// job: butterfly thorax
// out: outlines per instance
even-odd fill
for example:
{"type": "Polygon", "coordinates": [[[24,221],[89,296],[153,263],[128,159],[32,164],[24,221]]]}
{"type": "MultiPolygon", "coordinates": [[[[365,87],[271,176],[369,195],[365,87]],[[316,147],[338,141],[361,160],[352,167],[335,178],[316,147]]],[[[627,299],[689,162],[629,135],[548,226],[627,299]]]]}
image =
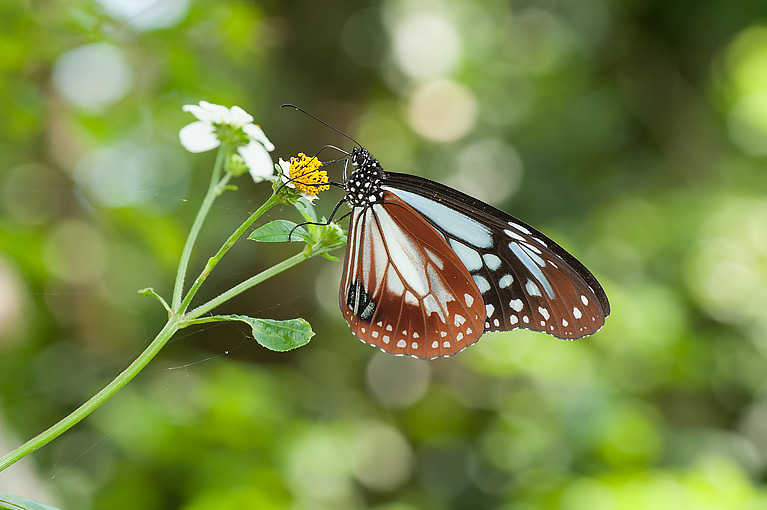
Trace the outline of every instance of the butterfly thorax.
{"type": "Polygon", "coordinates": [[[352,151],[351,160],[355,168],[351,175],[345,182],[345,188],[347,192],[345,199],[351,207],[369,207],[377,203],[383,203],[384,195],[381,185],[385,177],[384,172],[378,160],[372,157],[366,149],[355,147],[352,151]]]}

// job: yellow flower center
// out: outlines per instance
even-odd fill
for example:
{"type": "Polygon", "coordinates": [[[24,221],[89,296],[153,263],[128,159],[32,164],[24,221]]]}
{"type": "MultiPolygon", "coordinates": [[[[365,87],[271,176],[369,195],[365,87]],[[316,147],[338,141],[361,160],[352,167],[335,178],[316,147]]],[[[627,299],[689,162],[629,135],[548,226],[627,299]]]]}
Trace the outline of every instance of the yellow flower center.
{"type": "Polygon", "coordinates": [[[326,184],[328,181],[327,172],[323,170],[317,170],[322,166],[322,162],[316,157],[312,158],[307,157],[304,153],[299,153],[297,157],[290,157],[289,176],[296,188],[310,195],[316,195],[321,191],[329,190],[330,186],[326,184]]]}

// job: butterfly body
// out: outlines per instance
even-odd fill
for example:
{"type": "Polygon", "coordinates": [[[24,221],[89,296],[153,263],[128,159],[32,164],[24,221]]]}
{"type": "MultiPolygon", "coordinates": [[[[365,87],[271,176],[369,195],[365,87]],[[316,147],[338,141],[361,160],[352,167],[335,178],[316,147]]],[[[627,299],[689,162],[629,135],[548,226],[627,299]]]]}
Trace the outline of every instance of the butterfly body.
{"type": "Polygon", "coordinates": [[[477,341],[484,332],[524,328],[544,332],[564,339],[574,339],[596,333],[609,313],[609,303],[606,295],[594,276],[576,259],[553,241],[529,225],[485,203],[439,183],[412,175],[386,172],[367,150],[356,146],[350,156],[355,169],[344,184],[347,202],[352,208],[339,302],[347,323],[358,338],[389,353],[429,359],[454,354],[477,341]]]}

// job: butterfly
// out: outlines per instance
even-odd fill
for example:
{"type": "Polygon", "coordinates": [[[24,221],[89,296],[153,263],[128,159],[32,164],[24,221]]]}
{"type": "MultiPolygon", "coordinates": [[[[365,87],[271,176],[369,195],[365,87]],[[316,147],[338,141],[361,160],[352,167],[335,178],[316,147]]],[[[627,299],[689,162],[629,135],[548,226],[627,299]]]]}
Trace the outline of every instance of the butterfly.
{"type": "Polygon", "coordinates": [[[428,359],[452,355],[475,343],[484,332],[522,328],[544,332],[563,339],[577,339],[593,334],[601,328],[610,312],[609,299],[593,274],[573,256],[538,230],[506,213],[452,188],[418,176],[384,171],[379,162],[363,147],[355,147],[349,157],[355,169],[344,183],[346,201],[352,209],[339,296],[340,307],[350,328],[359,339],[389,353],[428,359]]]}
{"type": "Polygon", "coordinates": [[[379,161],[353,139],[356,145],[347,156],[354,169],[341,185],[346,192],[343,200],[351,207],[348,239],[339,294],[339,304],[346,322],[359,339],[388,353],[428,359],[453,355],[476,342],[483,333],[521,328],[548,333],[558,338],[574,340],[593,334],[601,328],[610,312],[607,295],[593,274],[572,255],[538,230],[499,209],[445,185],[414,175],[384,171],[379,161]]]}

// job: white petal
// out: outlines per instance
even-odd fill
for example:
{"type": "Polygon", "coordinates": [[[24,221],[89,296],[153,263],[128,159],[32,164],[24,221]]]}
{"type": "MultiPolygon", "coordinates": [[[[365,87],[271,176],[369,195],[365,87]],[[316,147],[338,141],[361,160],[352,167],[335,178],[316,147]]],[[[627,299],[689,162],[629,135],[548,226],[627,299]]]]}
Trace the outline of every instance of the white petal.
{"type": "Polygon", "coordinates": [[[273,151],[275,147],[269,140],[264,133],[260,127],[254,124],[247,124],[243,126],[243,131],[252,138],[256,140],[262,144],[269,152],[273,151]]]}
{"type": "Polygon", "coordinates": [[[199,106],[195,105],[184,105],[182,110],[191,113],[199,120],[210,124],[214,123],[221,123],[225,117],[229,115],[229,109],[223,106],[206,102],[207,101],[200,101],[199,106]]]}
{"type": "Polygon", "coordinates": [[[270,177],[274,174],[274,168],[273,163],[269,154],[261,144],[256,142],[251,142],[250,144],[238,148],[238,152],[242,157],[249,170],[250,174],[255,182],[260,182],[270,177]]]}
{"type": "Polygon", "coordinates": [[[197,121],[183,127],[179,132],[179,136],[180,142],[185,149],[194,153],[204,152],[215,148],[219,146],[220,142],[216,137],[213,129],[211,125],[201,121],[197,121]]]}
{"type": "Polygon", "coordinates": [[[233,126],[240,127],[253,122],[254,118],[238,106],[233,106],[227,113],[227,117],[224,122],[233,126]]]}
{"type": "Polygon", "coordinates": [[[295,186],[293,182],[289,180],[290,163],[285,161],[281,158],[279,158],[279,167],[278,171],[280,174],[283,183],[286,183],[288,187],[295,188],[295,186]]]}

